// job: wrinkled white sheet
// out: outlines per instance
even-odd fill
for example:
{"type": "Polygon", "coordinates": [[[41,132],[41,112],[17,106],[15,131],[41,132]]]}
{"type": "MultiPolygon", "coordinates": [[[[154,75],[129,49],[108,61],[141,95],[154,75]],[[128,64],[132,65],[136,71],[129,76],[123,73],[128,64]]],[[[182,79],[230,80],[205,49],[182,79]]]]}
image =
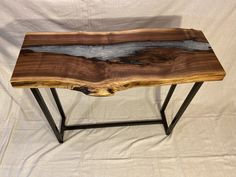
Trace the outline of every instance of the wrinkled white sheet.
{"type": "MultiPolygon", "coordinates": [[[[112,1],[96,0],[84,1],[80,0],[74,1],[62,0],[56,1],[44,0],[40,1],[20,0],[11,1],[7,0],[1,0],[0,5],[0,124],[0,177],[91,177],[145,177],[236,177],[236,69],[236,34],[236,0],[210,0],[198,1],[181,0],[177,1],[167,0],[148,1],[134,0],[120,0],[112,1]],[[143,28],[150,27],[174,27],[193,28],[203,30],[219,59],[228,74],[222,82],[209,82],[204,84],[190,106],[187,110],[171,136],[166,137],[162,126],[156,125],[86,130],[65,133],[66,140],[64,144],[58,144],[41,111],[37,105],[29,90],[17,89],[12,88],[9,82],[25,32],[34,31],[104,31],[143,28]]],[[[86,96],[81,93],[64,90],[58,90],[61,100],[69,119],[67,123],[92,122],[133,119],[154,118],[158,117],[157,109],[167,93],[168,86],[159,88],[136,88],[120,92],[113,97],[97,98],[86,96]]],[[[173,116],[191,85],[185,84],[178,87],[168,108],[167,115],[173,116]]],[[[47,102],[54,116],[59,120],[59,116],[49,91],[41,90],[47,98],[47,102]]]]}

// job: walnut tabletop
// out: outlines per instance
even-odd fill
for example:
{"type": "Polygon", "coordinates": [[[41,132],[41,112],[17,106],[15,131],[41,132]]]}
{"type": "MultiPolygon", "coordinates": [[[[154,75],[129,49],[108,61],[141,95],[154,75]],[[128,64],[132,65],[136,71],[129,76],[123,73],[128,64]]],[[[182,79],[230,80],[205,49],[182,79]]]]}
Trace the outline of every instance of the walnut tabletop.
{"type": "Polygon", "coordinates": [[[181,29],[141,29],[125,31],[107,32],[41,32],[27,33],[24,40],[15,68],[12,75],[11,81],[12,87],[37,88],[66,88],[80,91],[88,95],[97,96],[106,96],[114,94],[117,91],[126,89],[137,86],[145,86],[175,84],[194,82],[213,81],[221,80],[225,77],[225,72],[212,49],[209,43],[201,31],[190,29],[181,29]]]}

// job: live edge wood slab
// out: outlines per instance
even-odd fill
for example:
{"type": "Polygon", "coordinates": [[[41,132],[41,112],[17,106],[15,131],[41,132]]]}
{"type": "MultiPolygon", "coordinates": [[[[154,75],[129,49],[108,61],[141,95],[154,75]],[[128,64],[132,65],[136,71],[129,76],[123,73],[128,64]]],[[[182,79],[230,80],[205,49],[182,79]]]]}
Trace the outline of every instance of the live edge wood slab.
{"type": "Polygon", "coordinates": [[[194,82],[223,80],[225,72],[204,35],[201,31],[190,29],[139,29],[126,31],[108,32],[45,32],[27,33],[24,40],[11,80],[12,87],[43,88],[66,88],[83,92],[88,95],[97,96],[106,96],[114,94],[117,91],[126,89],[137,86],[145,86],[174,84],[194,82]]]}

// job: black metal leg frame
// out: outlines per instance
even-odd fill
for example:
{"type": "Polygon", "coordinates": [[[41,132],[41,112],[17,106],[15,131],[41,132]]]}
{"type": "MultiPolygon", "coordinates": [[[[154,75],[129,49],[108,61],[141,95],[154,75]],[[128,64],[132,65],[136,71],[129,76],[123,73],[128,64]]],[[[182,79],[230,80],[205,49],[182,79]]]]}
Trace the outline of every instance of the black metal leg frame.
{"type": "Polygon", "coordinates": [[[64,143],[63,142],[64,131],[70,130],[81,129],[102,128],[108,127],[127,126],[141,125],[156,124],[163,124],[165,131],[166,135],[170,135],[172,131],[182,115],[199,89],[203,83],[204,82],[196,82],[193,86],[183,103],[170,124],[171,125],[168,125],[165,114],[165,110],[176,87],[176,85],[171,85],[170,89],[164,102],[160,111],[161,115],[161,119],[153,120],[136,120],[132,121],[114,122],[99,123],[93,124],[68,125],[65,125],[65,123],[66,117],[62,106],[55,88],[51,88],[51,91],[61,116],[61,123],[60,130],[58,129],[48,108],[38,88],[31,88],[31,90],[34,96],[42,110],[50,125],[56,137],[60,143],[64,143]]]}

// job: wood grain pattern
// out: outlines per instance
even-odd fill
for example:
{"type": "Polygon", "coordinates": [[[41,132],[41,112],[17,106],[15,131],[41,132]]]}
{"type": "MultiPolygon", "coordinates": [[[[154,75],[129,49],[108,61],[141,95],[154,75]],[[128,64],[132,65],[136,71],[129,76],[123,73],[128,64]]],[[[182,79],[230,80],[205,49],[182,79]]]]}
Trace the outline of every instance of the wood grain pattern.
{"type": "Polygon", "coordinates": [[[82,32],[60,33],[27,33],[14,70],[11,80],[12,86],[17,87],[37,88],[41,87],[66,88],[80,91],[88,95],[97,96],[106,96],[114,94],[116,91],[123,90],[136,86],[146,86],[170,84],[175,84],[193,82],[222,80],[225,76],[225,72],[218,60],[212,49],[204,50],[195,50],[182,47],[170,46],[147,47],[139,50],[130,55],[111,58],[110,60],[102,60],[96,57],[88,58],[81,56],[75,56],[68,54],[49,52],[34,52],[31,47],[39,46],[64,45],[82,45],[87,46],[112,45],[116,48],[116,44],[134,42],[157,41],[195,41],[209,44],[201,31],[190,29],[140,29],[136,30],[113,32],[82,32]]]}

